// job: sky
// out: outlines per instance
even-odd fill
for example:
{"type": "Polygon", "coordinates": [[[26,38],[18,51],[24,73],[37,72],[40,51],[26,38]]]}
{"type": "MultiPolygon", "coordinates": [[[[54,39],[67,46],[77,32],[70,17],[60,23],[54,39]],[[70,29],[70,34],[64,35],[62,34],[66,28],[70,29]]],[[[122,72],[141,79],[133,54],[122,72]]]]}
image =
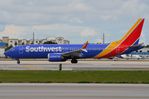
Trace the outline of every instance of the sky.
{"type": "Polygon", "coordinates": [[[92,43],[102,42],[102,34],[105,33],[105,42],[109,42],[120,39],[129,29],[137,20],[139,18],[145,18],[145,23],[143,29],[142,35],[140,41],[146,43],[144,44],[149,44],[149,7],[149,0],[0,0],[0,38],[4,36],[9,36],[10,38],[27,39],[32,39],[32,34],[34,31],[36,39],[42,39],[50,37],[63,37],[66,39],[70,40],[71,43],[83,43],[88,40],[92,43]]]}

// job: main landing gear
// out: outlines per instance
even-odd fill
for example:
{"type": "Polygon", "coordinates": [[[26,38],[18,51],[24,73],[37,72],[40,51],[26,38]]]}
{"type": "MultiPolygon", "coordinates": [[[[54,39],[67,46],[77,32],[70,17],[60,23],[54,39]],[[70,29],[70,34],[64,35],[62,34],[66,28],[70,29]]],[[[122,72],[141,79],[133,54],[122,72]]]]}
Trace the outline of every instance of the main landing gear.
{"type": "Polygon", "coordinates": [[[77,59],[73,59],[72,58],[71,63],[74,64],[78,63],[78,60],[77,59]]]}

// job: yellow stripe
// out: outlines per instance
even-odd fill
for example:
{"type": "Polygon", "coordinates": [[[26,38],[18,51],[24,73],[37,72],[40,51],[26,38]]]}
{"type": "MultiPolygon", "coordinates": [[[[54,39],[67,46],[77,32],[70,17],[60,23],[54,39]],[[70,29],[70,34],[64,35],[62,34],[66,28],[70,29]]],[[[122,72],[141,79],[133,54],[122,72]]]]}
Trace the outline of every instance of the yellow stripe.
{"type": "Polygon", "coordinates": [[[113,50],[115,49],[115,48],[119,43],[119,41],[114,41],[116,42],[111,42],[106,49],[105,49],[99,54],[94,58],[99,58],[107,54],[113,50]]]}
{"type": "Polygon", "coordinates": [[[100,58],[106,55],[111,52],[121,44],[132,32],[138,25],[142,20],[141,18],[139,19],[138,20],[129,30],[123,37],[121,40],[112,42],[108,45],[106,49],[105,49],[94,58],[100,58]]]}

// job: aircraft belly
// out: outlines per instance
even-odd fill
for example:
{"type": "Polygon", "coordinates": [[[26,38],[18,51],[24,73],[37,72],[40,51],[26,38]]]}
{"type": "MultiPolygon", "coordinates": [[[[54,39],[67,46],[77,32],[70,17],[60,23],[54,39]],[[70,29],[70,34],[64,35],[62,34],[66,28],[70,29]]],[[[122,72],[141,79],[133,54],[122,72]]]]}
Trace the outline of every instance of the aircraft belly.
{"type": "Polygon", "coordinates": [[[22,55],[23,56],[19,58],[47,58],[48,57],[48,53],[39,53],[33,52],[35,53],[25,53],[22,55]]]}

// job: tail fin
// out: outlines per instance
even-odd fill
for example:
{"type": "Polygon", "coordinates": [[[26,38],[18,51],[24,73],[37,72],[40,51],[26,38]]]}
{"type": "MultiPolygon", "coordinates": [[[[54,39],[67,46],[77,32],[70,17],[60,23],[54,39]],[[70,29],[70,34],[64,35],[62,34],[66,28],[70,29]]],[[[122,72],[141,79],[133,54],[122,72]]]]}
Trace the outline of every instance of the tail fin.
{"type": "Polygon", "coordinates": [[[139,39],[141,34],[143,25],[144,23],[144,19],[141,18],[139,19],[138,20],[130,29],[123,37],[120,41],[122,41],[120,42],[124,44],[122,45],[135,45],[139,43],[139,39]]]}
{"type": "Polygon", "coordinates": [[[131,46],[136,45],[138,44],[139,40],[142,30],[143,25],[144,23],[144,19],[141,18],[139,19],[138,20],[122,38],[123,39],[121,39],[117,41],[112,42],[105,48],[107,49],[105,49],[100,53],[95,57],[97,58],[107,58],[112,57],[124,52],[125,51],[131,46]]]}

